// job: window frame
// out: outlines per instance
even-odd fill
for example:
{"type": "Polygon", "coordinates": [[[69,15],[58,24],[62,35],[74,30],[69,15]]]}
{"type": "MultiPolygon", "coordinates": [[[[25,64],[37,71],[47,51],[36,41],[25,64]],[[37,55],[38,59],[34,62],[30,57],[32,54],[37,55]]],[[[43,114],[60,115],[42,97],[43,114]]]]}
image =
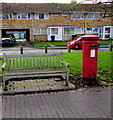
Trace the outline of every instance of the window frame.
{"type": "Polygon", "coordinates": [[[75,28],[75,34],[84,34],[84,32],[85,28],[75,28]]]}
{"type": "Polygon", "coordinates": [[[69,16],[69,13],[62,13],[62,16],[69,16]]]}
{"type": "Polygon", "coordinates": [[[8,13],[5,14],[1,13],[0,16],[1,14],[0,20],[12,20],[13,18],[13,14],[6,14],[8,13]],[[5,15],[8,15],[8,19],[3,19],[4,14],[5,15]]]}
{"type": "Polygon", "coordinates": [[[99,29],[98,28],[87,28],[86,31],[87,34],[98,34],[99,33],[99,29]],[[96,30],[97,29],[97,32],[94,32],[94,30],[96,30]]]}
{"type": "Polygon", "coordinates": [[[64,27],[64,35],[74,35],[75,33],[75,27],[64,27]],[[66,33],[65,29],[66,31],[66,28],[69,32],[66,33]],[[70,29],[73,29],[73,34],[72,31],[70,29]]]}
{"type": "Polygon", "coordinates": [[[84,13],[72,13],[71,15],[71,19],[76,20],[84,20],[84,13]],[[74,17],[72,16],[75,15],[74,17]],[[77,17],[76,18],[76,16],[77,16],[77,17]],[[78,17],[79,16],[81,17],[78,17]]]}
{"type": "Polygon", "coordinates": [[[52,13],[51,16],[58,16],[58,13],[52,13]]]}
{"type": "Polygon", "coordinates": [[[47,13],[36,13],[35,15],[35,19],[38,20],[45,20],[49,19],[49,14],[47,13]],[[44,17],[40,19],[40,14],[43,14],[44,17]]]}
{"type": "Polygon", "coordinates": [[[38,28],[34,28],[34,35],[47,35],[47,28],[38,28]],[[45,29],[46,31],[44,34],[43,30],[45,29]],[[39,33],[36,32],[36,30],[39,30],[39,33]]]}
{"type": "Polygon", "coordinates": [[[98,33],[100,37],[101,35],[101,39],[105,40],[104,39],[106,40],[111,38],[112,36],[112,28],[113,26],[101,26],[103,27],[99,27],[99,33],[98,33]],[[106,32],[106,28],[109,28],[111,30],[108,32],[106,32]],[[110,36],[108,37],[105,36],[110,36]]]}
{"type": "Polygon", "coordinates": [[[95,20],[98,19],[96,20],[100,19],[100,13],[98,12],[92,12],[88,13],[88,14],[87,18],[90,20],[95,20]],[[90,14],[92,14],[92,17],[89,17],[90,14]],[[97,15],[98,13],[98,17],[94,17],[97,15]]]}
{"type": "Polygon", "coordinates": [[[21,13],[17,14],[17,20],[31,20],[31,14],[29,13],[21,13]],[[22,18],[22,14],[23,16],[24,14],[28,15],[26,16],[27,18],[26,19],[22,18]]]}
{"type": "Polygon", "coordinates": [[[104,28],[104,37],[105,39],[109,39],[111,36],[111,25],[110,27],[106,26],[104,28]],[[106,28],[107,30],[109,27],[109,32],[107,32],[106,28]],[[105,37],[108,36],[110,37],[105,37]]]}

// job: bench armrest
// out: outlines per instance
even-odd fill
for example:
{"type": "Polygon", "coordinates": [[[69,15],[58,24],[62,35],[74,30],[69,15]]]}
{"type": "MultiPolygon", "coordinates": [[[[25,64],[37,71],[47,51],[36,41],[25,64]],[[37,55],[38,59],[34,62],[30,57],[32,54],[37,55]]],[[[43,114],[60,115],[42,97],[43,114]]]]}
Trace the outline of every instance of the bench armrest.
{"type": "Polygon", "coordinates": [[[66,65],[66,69],[70,68],[69,67],[69,63],[65,62],[66,61],[61,61],[62,64],[66,65]]]}
{"type": "Polygon", "coordinates": [[[4,71],[6,66],[6,63],[4,63],[2,67],[3,72],[4,71]]]}

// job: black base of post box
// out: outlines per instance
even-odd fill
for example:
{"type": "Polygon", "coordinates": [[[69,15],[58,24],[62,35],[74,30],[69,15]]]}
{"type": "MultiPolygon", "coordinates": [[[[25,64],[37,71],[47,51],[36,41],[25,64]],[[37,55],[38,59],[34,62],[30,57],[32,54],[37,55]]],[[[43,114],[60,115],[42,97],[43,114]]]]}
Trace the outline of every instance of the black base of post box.
{"type": "Polygon", "coordinates": [[[92,86],[93,85],[97,85],[98,83],[96,79],[97,78],[88,78],[82,77],[82,83],[85,85],[92,86]]]}

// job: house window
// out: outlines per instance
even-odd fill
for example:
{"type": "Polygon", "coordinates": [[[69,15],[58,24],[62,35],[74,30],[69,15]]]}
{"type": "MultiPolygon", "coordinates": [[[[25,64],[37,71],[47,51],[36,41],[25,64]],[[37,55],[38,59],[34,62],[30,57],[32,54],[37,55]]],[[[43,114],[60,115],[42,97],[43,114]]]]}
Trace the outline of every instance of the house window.
{"type": "Polygon", "coordinates": [[[100,13],[88,13],[88,19],[100,19],[100,13]]]}
{"type": "Polygon", "coordinates": [[[44,14],[39,14],[39,19],[44,19],[44,14]]]}
{"type": "Polygon", "coordinates": [[[99,35],[102,39],[103,37],[103,27],[100,27],[99,30],[99,35]]]}
{"type": "Polygon", "coordinates": [[[0,14],[0,20],[8,20],[13,19],[13,18],[12,14],[0,14]]]}
{"type": "Polygon", "coordinates": [[[49,19],[49,14],[39,13],[40,14],[35,14],[35,19],[49,19]]]}
{"type": "Polygon", "coordinates": [[[31,18],[30,14],[27,14],[23,13],[21,14],[17,14],[17,19],[22,20],[26,20],[31,19],[31,18]]]}
{"type": "Polygon", "coordinates": [[[84,34],[84,28],[76,28],[75,30],[75,34],[84,34]]]}
{"type": "Polygon", "coordinates": [[[82,13],[73,13],[72,15],[72,19],[84,19],[84,14],[82,13]]]}
{"type": "Polygon", "coordinates": [[[63,13],[62,16],[69,16],[69,14],[67,13],[63,13]]]}
{"type": "Polygon", "coordinates": [[[109,27],[105,27],[105,38],[110,38],[110,34],[111,28],[109,27]]]}
{"type": "Polygon", "coordinates": [[[54,35],[58,35],[58,28],[51,28],[51,34],[54,35]]]}
{"type": "Polygon", "coordinates": [[[99,35],[101,38],[102,39],[108,39],[112,37],[112,26],[101,26],[103,27],[99,27],[99,35]]]}
{"type": "Polygon", "coordinates": [[[90,33],[94,34],[98,34],[98,28],[87,28],[87,29],[86,33],[88,34],[92,34],[90,33]]]}
{"type": "Polygon", "coordinates": [[[75,33],[75,28],[64,28],[64,34],[67,35],[74,35],[75,33]]]}
{"type": "Polygon", "coordinates": [[[52,16],[58,16],[58,13],[52,13],[52,16]]]}
{"type": "Polygon", "coordinates": [[[35,28],[34,31],[34,35],[47,35],[47,29],[45,28],[35,28]]]}

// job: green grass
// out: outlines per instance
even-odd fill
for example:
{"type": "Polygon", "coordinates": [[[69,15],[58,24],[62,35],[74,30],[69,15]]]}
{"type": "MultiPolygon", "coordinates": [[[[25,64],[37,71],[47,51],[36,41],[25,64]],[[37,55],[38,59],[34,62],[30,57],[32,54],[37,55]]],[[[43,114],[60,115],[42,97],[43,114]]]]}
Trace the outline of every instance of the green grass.
{"type": "MultiPolygon", "coordinates": [[[[82,70],[82,53],[81,52],[77,52],[75,53],[64,53],[64,60],[70,64],[70,73],[72,73],[74,75],[80,75],[82,70]]],[[[98,59],[98,73],[103,74],[110,74],[111,70],[111,52],[99,52],[98,59]]]]}
{"type": "Polygon", "coordinates": [[[49,42],[52,44],[56,46],[66,46],[67,45],[67,41],[63,42],[49,42]]]}
{"type": "MultiPolygon", "coordinates": [[[[40,42],[33,42],[32,45],[36,47],[43,47],[48,46],[46,47],[50,47],[52,46],[47,43],[42,41],[40,42]]],[[[67,41],[62,42],[58,42],[54,41],[56,42],[49,42],[52,44],[56,46],[67,46],[67,41]]],[[[100,40],[100,44],[103,45],[107,45],[111,44],[111,41],[109,40],[100,40]]]]}
{"type": "Polygon", "coordinates": [[[106,71],[110,72],[111,70],[111,54],[113,53],[109,52],[99,52],[99,53],[98,57],[99,55],[98,59],[98,63],[99,67],[98,70],[99,72],[103,72],[104,73],[106,71]]]}
{"type": "Polygon", "coordinates": [[[32,45],[36,47],[46,47],[44,46],[50,47],[52,45],[47,44],[49,43],[43,42],[33,42],[32,45]]]}
{"type": "Polygon", "coordinates": [[[64,61],[68,62],[70,66],[70,73],[73,73],[71,74],[76,75],[81,74],[81,70],[82,58],[82,53],[80,52],[77,52],[73,53],[64,53],[64,61]]]}
{"type": "Polygon", "coordinates": [[[100,40],[100,45],[107,45],[111,44],[111,41],[109,40],[100,40]]]}

